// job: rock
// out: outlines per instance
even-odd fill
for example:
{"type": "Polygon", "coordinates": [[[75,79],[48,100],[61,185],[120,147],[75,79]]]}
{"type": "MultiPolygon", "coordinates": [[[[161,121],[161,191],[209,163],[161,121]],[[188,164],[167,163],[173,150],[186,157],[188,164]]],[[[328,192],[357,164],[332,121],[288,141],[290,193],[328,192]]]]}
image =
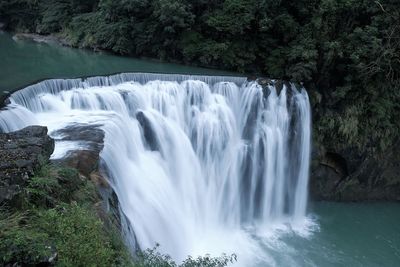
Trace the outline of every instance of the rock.
{"type": "Polygon", "coordinates": [[[83,145],[86,149],[80,149],[69,151],[63,158],[55,160],[56,162],[76,169],[87,178],[90,179],[97,188],[101,199],[102,200],[98,209],[98,214],[105,223],[106,227],[113,225],[117,227],[117,229],[121,229],[121,216],[124,216],[120,212],[118,198],[112,187],[109,184],[106,170],[103,170],[100,165],[100,153],[104,145],[104,133],[100,125],[95,125],[75,124],[53,133],[56,141],[76,141],[83,145]]]}
{"type": "Polygon", "coordinates": [[[13,38],[15,41],[22,40],[31,40],[35,42],[42,43],[52,44],[56,44],[60,45],[64,43],[58,38],[53,35],[43,35],[31,33],[18,33],[14,35],[13,38]]]}
{"type": "Polygon", "coordinates": [[[97,169],[99,160],[99,153],[95,151],[91,150],[76,150],[68,153],[66,157],[63,160],[64,164],[68,166],[76,169],[82,174],[87,177],[89,177],[91,173],[97,169]]]}
{"type": "Polygon", "coordinates": [[[55,160],[64,164],[68,166],[76,169],[82,174],[88,178],[92,172],[98,170],[99,159],[99,155],[104,145],[104,133],[99,127],[102,125],[89,125],[77,124],[60,130],[54,133],[53,132],[54,136],[61,136],[55,140],[58,141],[79,141],[79,143],[84,144],[85,149],[81,149],[70,151],[61,159],[55,160]]]}
{"type": "Polygon", "coordinates": [[[78,141],[89,142],[95,145],[94,149],[101,150],[103,146],[104,132],[100,128],[102,124],[92,125],[79,124],[75,124],[68,127],[58,130],[52,134],[56,136],[61,136],[60,138],[56,138],[56,140],[71,141],[78,141]]]}
{"type": "Polygon", "coordinates": [[[47,135],[47,128],[40,126],[31,126],[15,132],[0,134],[0,204],[11,199],[19,193],[26,183],[44,163],[46,163],[54,150],[54,140],[47,135]]]}
{"type": "Polygon", "coordinates": [[[35,33],[17,33],[11,38],[16,41],[23,40],[28,40],[39,43],[53,44],[63,46],[72,46],[71,42],[66,38],[58,34],[54,34],[46,35],[35,33]]]}
{"type": "Polygon", "coordinates": [[[147,144],[152,151],[158,151],[160,150],[160,146],[158,138],[156,132],[154,132],[151,122],[141,110],[136,113],[136,117],[141,126],[143,130],[143,134],[147,144]]]}
{"type": "Polygon", "coordinates": [[[348,148],[345,150],[338,150],[333,152],[322,147],[318,148],[321,153],[315,153],[314,155],[310,178],[310,194],[312,199],[317,200],[342,201],[375,201],[379,200],[394,201],[400,201],[400,156],[398,152],[400,149],[400,139],[391,148],[378,158],[374,158],[368,155],[361,155],[357,154],[355,149],[348,148]]]}
{"type": "Polygon", "coordinates": [[[102,125],[94,125],[76,124],[53,133],[54,136],[60,136],[55,141],[76,141],[84,145],[85,149],[80,149],[69,151],[63,158],[55,160],[56,162],[76,169],[87,178],[90,179],[97,188],[101,199],[97,212],[100,217],[105,223],[106,227],[113,225],[117,227],[117,229],[121,229],[121,216],[125,216],[120,212],[118,198],[108,181],[107,173],[105,170],[101,170],[100,161],[100,153],[104,145],[104,133],[100,126],[102,125]]]}
{"type": "Polygon", "coordinates": [[[89,176],[91,181],[98,187],[106,188],[110,188],[110,186],[106,178],[98,171],[93,171],[89,176]]]}

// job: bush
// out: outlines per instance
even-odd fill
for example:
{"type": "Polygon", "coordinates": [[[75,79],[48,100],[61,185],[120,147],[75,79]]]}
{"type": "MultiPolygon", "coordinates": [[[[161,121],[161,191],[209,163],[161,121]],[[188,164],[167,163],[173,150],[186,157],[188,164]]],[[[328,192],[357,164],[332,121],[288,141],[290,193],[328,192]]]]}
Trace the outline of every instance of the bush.
{"type": "Polygon", "coordinates": [[[29,179],[27,186],[24,188],[25,194],[24,193],[25,205],[39,207],[53,207],[60,202],[64,202],[68,203],[74,200],[79,201],[87,200],[88,201],[95,196],[95,192],[94,188],[90,188],[92,184],[88,180],[80,178],[79,173],[75,169],[57,166],[44,165],[36,174],[36,175],[29,179]]]}
{"type": "Polygon", "coordinates": [[[19,213],[11,214],[3,210],[4,211],[0,211],[0,261],[3,263],[15,262],[37,264],[43,260],[51,256],[52,252],[52,248],[47,234],[38,231],[29,224],[29,218],[23,214],[19,213]]]}
{"type": "Polygon", "coordinates": [[[57,249],[58,255],[57,265],[62,266],[109,266],[113,265],[117,252],[113,250],[110,239],[106,234],[103,228],[103,223],[97,218],[95,214],[87,209],[75,203],[57,206],[55,209],[44,210],[37,213],[37,218],[35,222],[35,228],[42,232],[46,233],[57,249]]]}
{"type": "Polygon", "coordinates": [[[0,211],[0,258],[2,263],[37,264],[46,260],[57,252],[57,266],[110,266],[114,265],[127,266],[130,261],[130,257],[119,238],[111,232],[115,231],[110,224],[107,229],[97,215],[95,204],[98,199],[94,185],[89,181],[80,177],[76,170],[52,165],[45,165],[28,182],[21,197],[24,205],[9,207],[0,211]]]}
{"type": "Polygon", "coordinates": [[[173,261],[169,255],[164,255],[157,251],[159,245],[155,245],[157,246],[152,249],[148,249],[144,251],[138,252],[134,260],[134,266],[137,267],[222,267],[227,266],[231,263],[235,262],[237,259],[235,254],[229,256],[225,255],[218,257],[212,257],[208,255],[201,257],[196,258],[188,257],[182,264],[177,264],[173,261]]]}

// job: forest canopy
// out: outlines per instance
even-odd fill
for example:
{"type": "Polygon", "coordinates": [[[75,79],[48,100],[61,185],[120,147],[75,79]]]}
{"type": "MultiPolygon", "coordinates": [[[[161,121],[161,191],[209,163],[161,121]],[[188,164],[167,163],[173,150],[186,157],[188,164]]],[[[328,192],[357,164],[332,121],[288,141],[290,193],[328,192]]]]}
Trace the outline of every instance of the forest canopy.
{"type": "Polygon", "coordinates": [[[142,57],[148,57],[194,65],[220,68],[298,82],[302,82],[308,89],[313,101],[315,113],[314,123],[319,130],[336,133],[330,137],[322,136],[323,141],[369,149],[373,152],[383,151],[397,139],[399,130],[400,70],[400,2],[396,0],[248,0],[57,0],[0,0],[0,19],[9,30],[59,35],[73,46],[107,50],[118,54],[142,57]]]}

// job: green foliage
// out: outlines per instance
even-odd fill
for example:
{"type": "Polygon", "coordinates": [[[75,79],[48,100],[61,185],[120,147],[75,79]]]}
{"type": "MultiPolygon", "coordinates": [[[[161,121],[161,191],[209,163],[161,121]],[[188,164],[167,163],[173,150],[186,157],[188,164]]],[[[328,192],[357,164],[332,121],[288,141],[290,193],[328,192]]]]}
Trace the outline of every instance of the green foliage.
{"type": "Polygon", "coordinates": [[[61,30],[69,24],[72,11],[71,2],[70,0],[41,0],[39,6],[40,12],[42,16],[40,21],[37,26],[37,31],[41,33],[48,33],[57,32],[61,30]]]}
{"type": "Polygon", "coordinates": [[[20,207],[9,207],[0,211],[0,258],[2,263],[38,264],[57,254],[57,265],[62,266],[130,266],[130,257],[119,238],[114,234],[111,225],[106,229],[97,215],[95,204],[97,200],[96,191],[93,184],[81,178],[75,169],[61,167],[50,165],[45,165],[29,181],[22,196],[25,204],[20,207]]]}
{"type": "Polygon", "coordinates": [[[36,264],[47,259],[57,252],[57,266],[108,266],[120,264],[124,266],[128,265],[130,259],[128,255],[124,250],[104,229],[103,224],[96,215],[88,207],[80,206],[76,203],[69,204],[60,204],[51,209],[33,209],[25,212],[25,216],[15,213],[10,216],[5,212],[0,213],[3,218],[0,218],[0,234],[2,241],[0,244],[0,259],[5,263],[12,262],[16,262],[28,264],[36,264]]]}
{"type": "Polygon", "coordinates": [[[35,31],[36,24],[40,15],[37,0],[0,0],[0,21],[7,23],[9,28],[16,29],[20,31],[35,31]]]}
{"type": "Polygon", "coordinates": [[[7,217],[5,212],[0,213],[4,217],[0,219],[0,234],[2,242],[0,242],[0,258],[3,263],[13,262],[18,262],[22,264],[37,264],[45,261],[57,252],[57,266],[109,266],[117,263],[122,253],[114,248],[112,241],[103,228],[102,222],[87,208],[80,206],[75,203],[70,204],[61,204],[52,209],[33,209],[25,212],[25,216],[17,213],[7,217]],[[5,220],[11,220],[11,222],[4,223],[5,220]]]}
{"type": "Polygon", "coordinates": [[[61,201],[68,203],[74,200],[83,202],[83,200],[89,200],[93,195],[93,187],[91,194],[87,189],[91,187],[92,184],[86,180],[80,178],[78,172],[74,169],[70,168],[66,168],[48,165],[44,165],[36,175],[29,180],[27,185],[24,189],[25,191],[24,199],[26,205],[37,207],[53,207],[61,201]]]}
{"type": "Polygon", "coordinates": [[[229,34],[233,35],[238,34],[244,34],[248,30],[252,29],[252,23],[255,19],[257,4],[256,6],[257,1],[252,0],[248,1],[236,0],[227,0],[223,2],[222,9],[217,9],[211,14],[206,22],[209,26],[214,28],[218,31],[224,34],[229,34]]]}
{"type": "Polygon", "coordinates": [[[57,262],[59,266],[109,266],[113,264],[117,252],[113,250],[109,239],[104,231],[102,222],[91,212],[87,209],[76,204],[76,203],[58,206],[54,209],[51,209],[38,212],[36,226],[39,232],[45,232],[54,243],[58,253],[58,260],[57,262]]]}
{"type": "Polygon", "coordinates": [[[223,255],[219,257],[212,257],[208,255],[201,257],[195,258],[189,257],[180,264],[176,264],[171,258],[170,256],[162,254],[157,251],[158,245],[152,249],[148,249],[144,251],[138,252],[134,260],[134,266],[137,267],[222,267],[227,266],[231,263],[233,263],[237,261],[236,255],[226,256],[228,255],[223,255]]]}
{"type": "Polygon", "coordinates": [[[19,261],[17,262],[25,262],[38,263],[45,258],[51,256],[52,249],[48,241],[48,237],[46,233],[38,232],[28,224],[27,226],[27,216],[20,213],[15,213],[11,214],[3,210],[0,213],[0,261],[4,263],[19,261]]]}

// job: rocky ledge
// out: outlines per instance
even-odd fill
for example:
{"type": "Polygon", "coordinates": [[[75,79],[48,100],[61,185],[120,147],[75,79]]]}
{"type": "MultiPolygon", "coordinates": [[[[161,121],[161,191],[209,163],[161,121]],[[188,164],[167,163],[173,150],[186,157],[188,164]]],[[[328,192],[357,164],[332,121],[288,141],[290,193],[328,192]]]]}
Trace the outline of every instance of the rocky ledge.
{"type": "Polygon", "coordinates": [[[55,146],[55,142],[76,142],[85,145],[79,149],[69,151],[61,157],[56,159],[51,159],[51,162],[61,166],[71,167],[79,172],[84,177],[90,180],[96,187],[101,196],[103,209],[99,210],[100,214],[103,211],[110,212],[115,224],[120,228],[120,216],[118,199],[115,193],[109,184],[106,177],[106,171],[100,167],[100,153],[103,147],[104,132],[100,129],[99,125],[90,126],[84,125],[74,125],[53,133],[57,137],[54,139],[47,135],[47,127],[37,126],[30,126],[18,131],[7,133],[0,133],[0,205],[3,203],[13,201],[16,196],[20,194],[31,178],[45,165],[50,162],[50,157],[54,151],[55,146]]]}
{"type": "Polygon", "coordinates": [[[64,46],[70,46],[70,42],[69,44],[65,39],[60,36],[56,35],[44,35],[32,33],[16,33],[13,37],[13,39],[17,41],[20,40],[29,40],[40,43],[54,44],[64,46]]]}
{"type": "Polygon", "coordinates": [[[6,200],[10,200],[22,190],[29,178],[33,176],[38,169],[47,162],[54,149],[54,140],[47,135],[47,128],[40,126],[31,126],[18,131],[10,133],[4,133],[0,134],[0,203],[6,200]]]}

